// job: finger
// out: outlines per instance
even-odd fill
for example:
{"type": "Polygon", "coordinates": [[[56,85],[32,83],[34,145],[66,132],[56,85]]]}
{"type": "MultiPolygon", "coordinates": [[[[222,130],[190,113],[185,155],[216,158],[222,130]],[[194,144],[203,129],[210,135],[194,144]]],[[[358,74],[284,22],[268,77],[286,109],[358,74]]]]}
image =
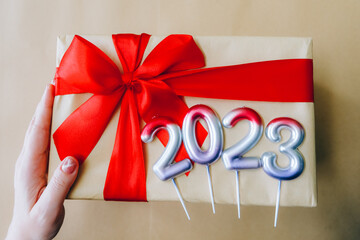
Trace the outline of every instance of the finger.
{"type": "Polygon", "coordinates": [[[36,111],[32,120],[29,126],[26,137],[24,146],[25,150],[31,149],[33,155],[40,155],[47,151],[49,142],[50,129],[51,123],[52,111],[54,99],[54,87],[52,84],[48,84],[45,90],[41,100],[37,106],[36,111]]]}
{"type": "Polygon", "coordinates": [[[42,175],[40,173],[46,174],[48,154],[50,134],[51,118],[52,114],[52,110],[54,98],[54,86],[50,84],[46,88],[43,95],[41,100],[38,105],[35,113],[26,133],[24,144],[22,151],[18,159],[17,167],[17,171],[21,170],[22,173],[21,176],[32,176],[36,173],[37,177],[42,175]]]}
{"type": "Polygon", "coordinates": [[[55,171],[54,174],[46,188],[35,205],[36,207],[41,209],[46,212],[50,211],[49,213],[50,215],[52,211],[56,212],[60,208],[61,208],[66,197],[77,176],[79,166],[78,161],[72,157],[68,157],[63,160],[55,171]]]}

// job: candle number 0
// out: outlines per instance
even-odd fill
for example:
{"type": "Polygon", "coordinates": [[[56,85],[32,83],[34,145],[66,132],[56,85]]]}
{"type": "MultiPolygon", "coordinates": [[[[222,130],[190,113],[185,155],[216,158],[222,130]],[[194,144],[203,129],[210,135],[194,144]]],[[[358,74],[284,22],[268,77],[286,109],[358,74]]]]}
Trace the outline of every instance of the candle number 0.
{"type": "Polygon", "coordinates": [[[195,162],[201,164],[210,164],[216,161],[221,155],[223,147],[223,133],[220,121],[213,110],[209,107],[205,105],[194,105],[189,111],[184,118],[182,130],[183,131],[184,143],[186,149],[191,159],[195,162]],[[200,148],[197,142],[195,128],[196,124],[200,119],[204,119],[208,125],[210,138],[210,145],[208,150],[204,151],[200,148]]]}

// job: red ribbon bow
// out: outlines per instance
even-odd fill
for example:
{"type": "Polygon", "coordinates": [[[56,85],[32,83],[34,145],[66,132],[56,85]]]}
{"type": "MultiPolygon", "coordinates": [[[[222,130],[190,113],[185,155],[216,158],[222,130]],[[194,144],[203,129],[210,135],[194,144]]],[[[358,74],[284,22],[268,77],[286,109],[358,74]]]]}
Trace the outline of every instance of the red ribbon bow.
{"type": "MultiPolygon", "coordinates": [[[[54,140],[60,159],[73,155],[82,162],[86,159],[99,140],[117,106],[121,102],[120,115],[113,152],[110,161],[103,193],[106,200],[146,201],[146,184],[145,167],[139,125],[139,116],[146,122],[157,116],[167,117],[173,120],[181,126],[183,118],[189,109],[179,96],[187,96],[243,100],[289,102],[313,102],[312,59],[301,59],[281,60],[212,68],[200,68],[205,66],[204,56],[190,35],[170,35],[158,44],[141,64],[144,52],[149,41],[150,35],[117,34],[112,36],[116,51],[123,68],[123,74],[109,57],[94,45],[81,37],[76,35],[62,59],[55,78],[56,95],[84,93],[94,93],[90,98],[70,115],[53,134],[54,140]]],[[[200,125],[197,129],[200,144],[204,141],[207,133],[200,125]]],[[[169,137],[161,132],[157,135],[165,146],[169,137]]],[[[182,147],[176,159],[183,159],[188,155],[182,147]]]]}

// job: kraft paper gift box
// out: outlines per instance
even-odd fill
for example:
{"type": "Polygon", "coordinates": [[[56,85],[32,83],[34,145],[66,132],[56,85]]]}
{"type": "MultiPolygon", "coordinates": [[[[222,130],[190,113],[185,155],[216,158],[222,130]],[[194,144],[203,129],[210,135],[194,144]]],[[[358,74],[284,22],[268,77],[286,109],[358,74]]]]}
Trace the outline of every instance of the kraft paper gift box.
{"type": "MultiPolygon", "coordinates": [[[[305,162],[305,166],[301,175],[293,180],[282,182],[281,198],[280,202],[281,206],[316,206],[317,202],[315,151],[314,106],[313,101],[272,101],[234,100],[184,96],[185,103],[190,107],[197,104],[203,104],[212,108],[218,115],[220,120],[232,109],[245,106],[253,109],[262,117],[264,128],[273,118],[284,117],[290,117],[301,123],[305,131],[305,137],[298,149],[303,155],[305,162]]],[[[205,58],[205,68],[218,67],[268,61],[288,59],[312,59],[312,40],[308,38],[274,37],[193,37],[205,58]]],[[[100,139],[82,164],[80,170],[79,175],[68,197],[72,199],[104,199],[103,192],[110,160],[113,150],[119,119],[120,109],[124,103],[120,101],[115,110],[100,139]]],[[[278,181],[265,173],[262,168],[240,170],[240,194],[241,204],[254,205],[275,205],[278,181]]],[[[146,201],[179,201],[171,181],[162,181],[154,174],[152,167],[164,150],[164,147],[157,138],[151,143],[143,144],[146,176],[146,201]]],[[[195,164],[189,176],[183,175],[175,178],[185,201],[196,202],[210,202],[206,169],[204,165],[195,164]]],[[[236,204],[236,193],[235,172],[226,169],[220,159],[210,166],[215,202],[236,204]]],[[[53,111],[52,135],[70,115],[94,94],[88,93],[56,95],[53,111]]],[[[81,36],[96,46],[108,56],[122,72],[123,70],[111,36],[81,36]]],[[[268,140],[263,133],[259,142],[244,156],[253,156],[260,157],[264,152],[271,151],[277,154],[279,164],[284,167],[288,162],[287,157],[279,152],[279,143],[274,143],[268,140]]],[[[241,121],[234,128],[228,129],[224,128],[224,149],[234,144],[244,137],[250,129],[247,121],[241,121]]],[[[72,35],[58,37],[56,65],[59,65],[66,51],[74,39],[72,35]]],[[[49,177],[61,161],[52,136],[50,152],[49,177]]],[[[150,52],[165,38],[160,36],[151,36],[144,52],[142,64],[150,52]]],[[[309,96],[313,95],[312,84],[308,89],[292,86],[296,89],[282,89],[284,95],[288,91],[307,91],[309,96]]],[[[289,131],[282,131],[282,143],[290,137],[289,131]]],[[[141,119],[140,131],[146,124],[141,119]]],[[[207,146],[208,135],[203,146],[207,146]]],[[[242,95],[241,88],[238,95],[242,95]]]]}

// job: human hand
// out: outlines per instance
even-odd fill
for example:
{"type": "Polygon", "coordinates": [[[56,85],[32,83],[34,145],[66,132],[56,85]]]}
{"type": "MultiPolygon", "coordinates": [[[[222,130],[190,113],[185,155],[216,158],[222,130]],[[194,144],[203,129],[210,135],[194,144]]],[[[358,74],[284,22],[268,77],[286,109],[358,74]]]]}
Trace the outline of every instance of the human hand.
{"type": "Polygon", "coordinates": [[[76,159],[72,157],[68,157],[61,162],[55,171],[51,180],[47,184],[47,171],[51,120],[54,97],[54,86],[49,84],[46,89],[27,131],[22,150],[16,164],[14,182],[15,194],[13,218],[8,231],[7,239],[52,239],[58,233],[63,221],[65,212],[63,204],[66,196],[71,186],[74,182],[77,176],[79,165],[76,159]]]}

